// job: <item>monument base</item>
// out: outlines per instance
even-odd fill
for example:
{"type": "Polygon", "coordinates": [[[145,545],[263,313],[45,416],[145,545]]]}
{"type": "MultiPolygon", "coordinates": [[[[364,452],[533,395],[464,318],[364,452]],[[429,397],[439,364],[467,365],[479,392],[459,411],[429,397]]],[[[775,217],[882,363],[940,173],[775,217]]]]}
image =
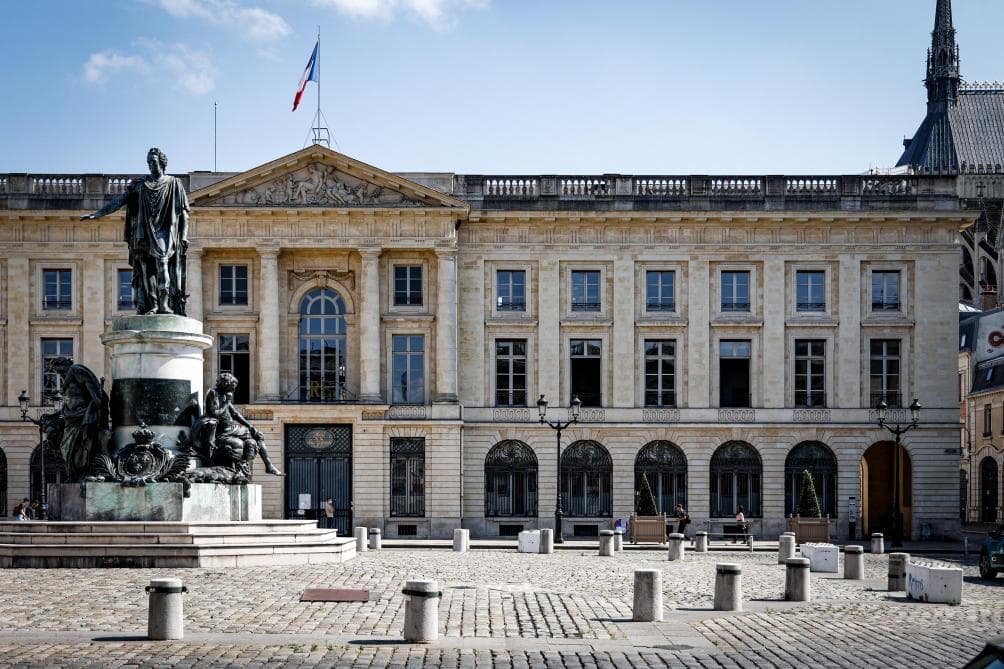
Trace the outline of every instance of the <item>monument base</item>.
{"type": "Polygon", "coordinates": [[[137,487],[128,487],[115,482],[85,482],[74,484],[49,484],[48,489],[49,519],[59,521],[166,521],[187,522],[210,521],[260,521],[262,517],[262,494],[260,485],[231,485],[211,483],[193,483],[189,497],[184,497],[184,487],[182,483],[159,482],[137,487]]]}

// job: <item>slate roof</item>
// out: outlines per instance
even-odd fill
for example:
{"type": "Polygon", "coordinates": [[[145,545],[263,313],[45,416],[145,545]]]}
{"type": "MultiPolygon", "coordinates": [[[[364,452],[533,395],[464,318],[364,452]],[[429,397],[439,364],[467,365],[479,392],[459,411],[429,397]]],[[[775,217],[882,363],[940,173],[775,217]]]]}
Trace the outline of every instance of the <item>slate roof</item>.
{"type": "Polygon", "coordinates": [[[1004,358],[999,357],[978,365],[975,371],[974,376],[972,392],[975,393],[990,390],[1004,386],[1004,358]]]}
{"type": "Polygon", "coordinates": [[[1004,87],[975,86],[960,90],[957,103],[948,105],[947,111],[941,110],[929,112],[900,158],[896,166],[910,165],[922,172],[949,173],[991,173],[1004,171],[1004,87]]]}

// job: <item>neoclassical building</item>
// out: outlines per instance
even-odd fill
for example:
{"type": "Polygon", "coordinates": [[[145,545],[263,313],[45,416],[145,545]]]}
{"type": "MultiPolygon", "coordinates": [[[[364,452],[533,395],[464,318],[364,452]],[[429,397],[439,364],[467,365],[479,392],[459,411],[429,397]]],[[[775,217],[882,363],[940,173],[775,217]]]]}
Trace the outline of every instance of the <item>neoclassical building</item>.
{"type": "MultiPolygon", "coordinates": [[[[857,176],[737,176],[391,174],[316,144],[237,175],[200,172],[181,175],[190,193],[189,310],[216,342],[205,356],[205,385],[226,370],[242,379],[237,399],[264,434],[285,478],[260,475],[267,517],[314,517],[328,496],[335,500],[338,524],[382,527],[387,536],[445,537],[458,526],[489,537],[552,525],[559,484],[567,536],[589,536],[632,513],[643,473],[665,512],[683,502],[698,527],[728,520],[741,504],[758,535],[779,532],[797,504],[802,471],[809,468],[837,536],[886,528],[897,487],[908,530],[915,536],[945,535],[958,527],[960,420],[952,355],[957,329],[959,231],[976,216],[961,209],[954,177],[935,175],[857,176]],[[891,437],[877,425],[874,406],[884,398],[891,422],[907,423],[913,397],[924,405],[919,426],[905,435],[896,487],[891,437]],[[573,396],[582,401],[580,419],[560,434],[539,422],[537,399],[547,398],[549,419],[565,419],[573,396]]],[[[38,430],[21,419],[17,398],[26,389],[35,412],[59,381],[46,371],[46,359],[68,354],[103,375],[109,366],[99,335],[133,307],[121,213],[94,222],[77,220],[122,190],[131,175],[2,174],[0,180],[0,383],[5,395],[0,434],[5,515],[21,497],[40,498],[42,469],[38,430]]],[[[62,464],[48,452],[45,476],[58,481],[62,464]]]]}

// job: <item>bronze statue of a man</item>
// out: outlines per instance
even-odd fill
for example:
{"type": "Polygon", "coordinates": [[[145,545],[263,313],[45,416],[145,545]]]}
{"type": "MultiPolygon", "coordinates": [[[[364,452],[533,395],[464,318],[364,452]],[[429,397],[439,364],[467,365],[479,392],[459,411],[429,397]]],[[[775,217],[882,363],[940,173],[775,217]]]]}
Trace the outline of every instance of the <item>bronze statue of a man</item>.
{"type": "MultiPolygon", "coordinates": [[[[67,482],[81,481],[87,473],[94,457],[103,452],[108,435],[109,401],[101,382],[91,370],[82,364],[75,364],[71,358],[61,357],[50,362],[50,368],[61,377],[61,390],[64,398],[61,412],[62,424],[57,443],[50,442],[50,446],[58,446],[67,470],[67,482]]],[[[50,440],[57,436],[54,431],[49,436],[50,440]]]]}
{"type": "Polygon", "coordinates": [[[182,181],[165,173],[168,158],[159,148],[151,148],[146,156],[151,175],[145,178],[133,180],[122,195],[114,199],[93,214],[82,216],[80,220],[97,219],[126,206],[125,240],[129,248],[129,262],[133,272],[132,283],[138,314],[159,313],[185,315],[187,297],[185,260],[188,246],[189,203],[182,181]]]}

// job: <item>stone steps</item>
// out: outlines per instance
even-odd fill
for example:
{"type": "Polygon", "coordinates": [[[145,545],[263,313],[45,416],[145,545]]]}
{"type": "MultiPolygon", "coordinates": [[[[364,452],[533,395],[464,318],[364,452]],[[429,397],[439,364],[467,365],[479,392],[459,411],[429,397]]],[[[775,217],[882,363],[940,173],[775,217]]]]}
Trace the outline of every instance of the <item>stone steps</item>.
{"type": "Polygon", "coordinates": [[[315,522],[289,521],[262,521],[258,522],[202,522],[188,523],[166,522],[26,522],[0,523],[0,567],[10,568],[169,567],[238,567],[340,562],[355,557],[355,540],[350,537],[337,537],[335,530],[317,528],[315,522]]]}

